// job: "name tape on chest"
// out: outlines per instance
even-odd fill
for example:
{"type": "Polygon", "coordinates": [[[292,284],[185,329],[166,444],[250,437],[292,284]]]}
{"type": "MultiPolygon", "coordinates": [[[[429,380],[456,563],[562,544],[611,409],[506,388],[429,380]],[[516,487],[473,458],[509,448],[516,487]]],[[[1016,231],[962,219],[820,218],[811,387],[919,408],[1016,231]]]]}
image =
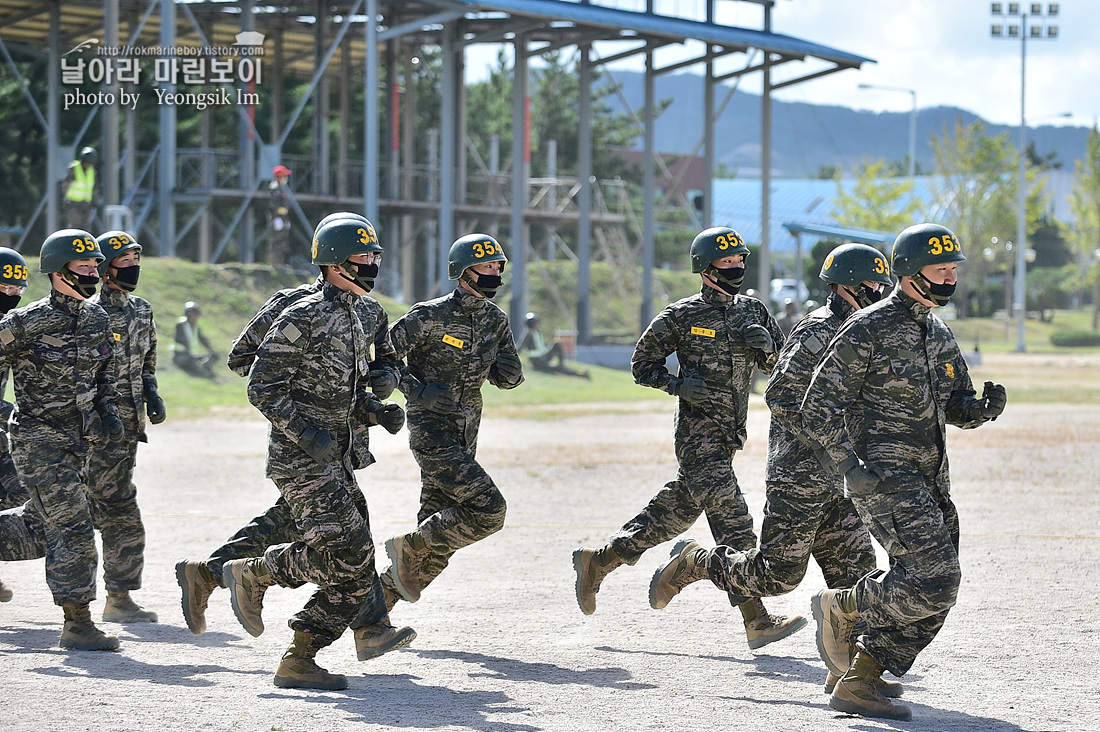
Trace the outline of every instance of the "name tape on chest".
{"type": "Polygon", "coordinates": [[[286,337],[289,342],[293,344],[301,337],[302,332],[292,323],[285,326],[281,331],[284,337],[286,337]]]}
{"type": "Polygon", "coordinates": [[[716,331],[713,329],[705,328],[701,327],[693,326],[690,331],[692,335],[698,335],[710,338],[716,338],[716,331]]]}
{"type": "Polygon", "coordinates": [[[46,334],[40,337],[40,342],[53,347],[61,347],[65,346],[65,342],[63,340],[51,335],[46,334]]]}
{"type": "Polygon", "coordinates": [[[462,340],[447,334],[442,336],[442,342],[458,349],[462,349],[464,345],[464,341],[462,340]]]}

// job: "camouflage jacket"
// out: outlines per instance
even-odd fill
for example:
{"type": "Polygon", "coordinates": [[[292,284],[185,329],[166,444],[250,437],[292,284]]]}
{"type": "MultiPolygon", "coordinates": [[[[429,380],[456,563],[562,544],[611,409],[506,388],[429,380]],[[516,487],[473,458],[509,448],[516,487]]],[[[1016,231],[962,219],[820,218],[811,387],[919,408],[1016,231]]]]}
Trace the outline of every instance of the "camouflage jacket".
{"type": "Polygon", "coordinates": [[[762,302],[744,295],[729,296],[704,284],[700,293],[669,305],[652,321],[638,342],[631,360],[635,383],[667,391],[672,377],[666,367],[666,358],[675,352],[679,363],[678,377],[696,377],[705,380],[710,393],[709,403],[698,405],[677,399],[676,430],[677,438],[687,434],[688,425],[707,425],[731,441],[734,449],[741,449],[746,439],[747,408],[754,366],[768,373],[776,362],[777,352],[768,354],[748,346],[744,340],[743,329],[750,324],[762,324],[771,334],[777,351],[783,344],[783,333],[762,302]]]}
{"type": "Polygon", "coordinates": [[[277,316],[260,345],[249,375],[247,392],[250,401],[270,422],[267,473],[268,477],[313,474],[326,470],[297,445],[298,437],[310,427],[328,430],[338,440],[345,465],[349,470],[364,467],[374,461],[363,445],[351,443],[350,435],[356,422],[354,415],[357,392],[365,387],[368,378],[367,339],[355,310],[355,296],[326,282],[321,291],[301,299],[277,316]]]}
{"type": "MultiPolygon", "coordinates": [[[[514,383],[506,381],[495,368],[498,355],[503,352],[517,353],[507,316],[498,306],[486,299],[478,297],[459,287],[448,295],[415,305],[391,326],[390,339],[398,359],[408,362],[402,367],[399,389],[407,396],[423,384],[434,382],[444,384],[451,388],[459,405],[459,411],[468,417],[479,415],[482,407],[481,387],[486,380],[501,389],[511,389],[523,382],[522,376],[514,383]]],[[[412,424],[420,412],[427,411],[409,399],[408,416],[412,424]]]]}
{"type": "Polygon", "coordinates": [[[107,313],[111,327],[116,381],[119,394],[118,411],[128,438],[146,442],[144,399],[146,389],[156,389],[157,340],[155,323],[151,306],[146,300],[112,288],[103,288],[88,301],[100,305],[107,313]]]}
{"type": "Polygon", "coordinates": [[[826,348],[802,403],[802,419],[807,433],[818,440],[837,464],[854,455],[880,466],[888,475],[884,487],[901,489],[934,484],[944,496],[949,493],[949,470],[945,445],[946,423],[969,429],[985,422],[963,356],[950,330],[940,318],[897,288],[885,299],[853,314],[826,348]]]}
{"type": "Polygon", "coordinates": [[[855,308],[834,292],[829,297],[826,304],[810,312],[795,325],[779,353],[765,391],[765,400],[771,412],[766,480],[818,487],[843,495],[843,481],[831,459],[823,466],[816,457],[802,423],[802,401],[816,366],[829,343],[855,308]]]}
{"type": "Polygon", "coordinates": [[[0,370],[12,369],[16,407],[10,422],[12,439],[17,440],[34,440],[42,445],[79,453],[85,452],[88,445],[103,443],[101,417],[116,414],[118,395],[115,384],[111,330],[107,315],[100,306],[52,290],[49,295],[23,308],[13,310],[0,320],[0,370]]]}

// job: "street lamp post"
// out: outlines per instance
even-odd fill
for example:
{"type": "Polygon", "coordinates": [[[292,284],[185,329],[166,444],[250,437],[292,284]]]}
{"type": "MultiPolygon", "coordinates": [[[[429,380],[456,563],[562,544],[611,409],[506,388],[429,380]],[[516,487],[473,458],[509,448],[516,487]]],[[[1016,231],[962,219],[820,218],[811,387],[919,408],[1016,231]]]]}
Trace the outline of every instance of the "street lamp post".
{"type": "Polygon", "coordinates": [[[889,91],[902,92],[910,94],[912,98],[912,107],[910,117],[908,149],[908,176],[911,181],[915,178],[916,160],[915,162],[916,148],[917,100],[917,95],[916,90],[905,88],[862,83],[858,85],[860,89],[875,89],[889,91]]]}
{"type": "Polygon", "coordinates": [[[1027,249],[1026,212],[1027,189],[1026,180],[1026,45],[1028,39],[1039,40],[1043,39],[1056,40],[1058,36],[1058,25],[1049,23],[1050,19],[1059,17],[1060,3],[1048,3],[1045,16],[1042,3],[1028,3],[1030,14],[1023,7],[1023,2],[992,2],[991,7],[992,16],[1002,20],[991,25],[991,36],[996,39],[1020,40],[1021,56],[1021,81],[1018,168],[1017,254],[1013,309],[1018,321],[1018,334],[1016,352],[1025,352],[1026,294],[1026,253],[1027,249]],[[1029,29],[1027,23],[1028,16],[1038,19],[1038,23],[1029,29]],[[1005,17],[1009,19],[1007,25],[1003,24],[1005,17]],[[1020,24],[1014,23],[1017,16],[1020,24]]]}

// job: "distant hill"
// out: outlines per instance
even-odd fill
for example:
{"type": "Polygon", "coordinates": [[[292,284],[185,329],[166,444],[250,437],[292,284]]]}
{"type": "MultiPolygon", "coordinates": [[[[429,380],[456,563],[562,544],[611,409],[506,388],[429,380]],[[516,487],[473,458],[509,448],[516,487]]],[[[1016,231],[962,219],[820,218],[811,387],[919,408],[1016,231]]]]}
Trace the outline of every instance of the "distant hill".
{"type": "MultiPolygon", "coordinates": [[[[910,112],[882,113],[855,110],[842,106],[816,105],[773,99],[773,176],[788,178],[814,177],[823,166],[836,165],[849,174],[864,157],[902,161],[908,154],[910,112]]],[[[676,74],[656,78],[656,99],[674,101],[657,122],[658,152],[690,154],[702,138],[703,78],[696,74],[676,74]]],[[[737,91],[716,125],[717,162],[744,175],[758,176],[760,164],[760,96],[737,91]]],[[[1041,155],[1054,151],[1066,171],[1074,171],[1074,161],[1084,156],[1089,127],[1031,127],[1028,135],[1041,155]]],[[[958,117],[967,125],[979,116],[960,108],[940,107],[917,110],[917,162],[928,173],[934,165],[930,140],[933,134],[941,136],[945,125],[950,129],[958,117]]],[[[613,73],[632,109],[640,114],[644,99],[644,74],[617,70],[613,73]]],[[[989,124],[991,134],[1009,131],[1015,141],[1019,127],[989,124]]],[[[616,111],[623,111],[618,95],[610,95],[607,101],[616,111]]],[[[716,105],[724,99],[726,86],[716,92],[716,105]]]]}

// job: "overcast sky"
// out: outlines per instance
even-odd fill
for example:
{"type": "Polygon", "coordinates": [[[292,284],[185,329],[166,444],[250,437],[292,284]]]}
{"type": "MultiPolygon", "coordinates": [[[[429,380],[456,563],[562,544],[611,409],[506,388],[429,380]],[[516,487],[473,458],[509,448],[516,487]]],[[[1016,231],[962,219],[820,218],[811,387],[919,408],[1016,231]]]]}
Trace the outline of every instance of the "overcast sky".
{"type": "MultiPolygon", "coordinates": [[[[781,90],[775,96],[784,100],[837,105],[880,111],[909,111],[913,103],[909,93],[858,89],[860,83],[915,89],[918,107],[953,106],[971,111],[991,122],[1018,126],[1020,119],[1021,41],[991,38],[989,29],[994,20],[988,0],[777,0],[773,12],[773,31],[874,59],[859,70],[846,70],[781,90]]],[[[1092,126],[1100,114],[1100,0],[1064,0],[1060,5],[1059,40],[1027,41],[1027,85],[1026,112],[1029,124],[1092,126]],[[1073,118],[1056,118],[1062,112],[1073,112],[1073,118]]],[[[718,2],[718,23],[761,30],[763,16],[758,5],[746,2],[718,2]]],[[[703,19],[704,0],[657,0],[657,12],[703,19]]],[[[469,58],[471,76],[479,77],[478,66],[495,61],[495,52],[486,49],[469,58]]],[[[645,0],[593,0],[597,4],[631,10],[645,10],[645,0]]],[[[657,64],[665,65],[689,53],[681,47],[661,50],[657,64]]],[[[745,78],[742,89],[759,92],[760,74],[745,78]]],[[[642,69],[640,59],[610,67],[642,69]]],[[[811,67],[794,62],[790,65],[799,77],[811,67]]],[[[726,71],[744,64],[743,54],[727,64],[726,71]]],[[[608,46],[602,55],[610,55],[623,47],[608,46]]],[[[776,71],[775,79],[780,80],[791,74],[776,71]]],[[[1051,3],[1042,2],[1044,15],[1051,3]]],[[[1030,10],[1030,1],[1020,5],[1030,10]]]]}

